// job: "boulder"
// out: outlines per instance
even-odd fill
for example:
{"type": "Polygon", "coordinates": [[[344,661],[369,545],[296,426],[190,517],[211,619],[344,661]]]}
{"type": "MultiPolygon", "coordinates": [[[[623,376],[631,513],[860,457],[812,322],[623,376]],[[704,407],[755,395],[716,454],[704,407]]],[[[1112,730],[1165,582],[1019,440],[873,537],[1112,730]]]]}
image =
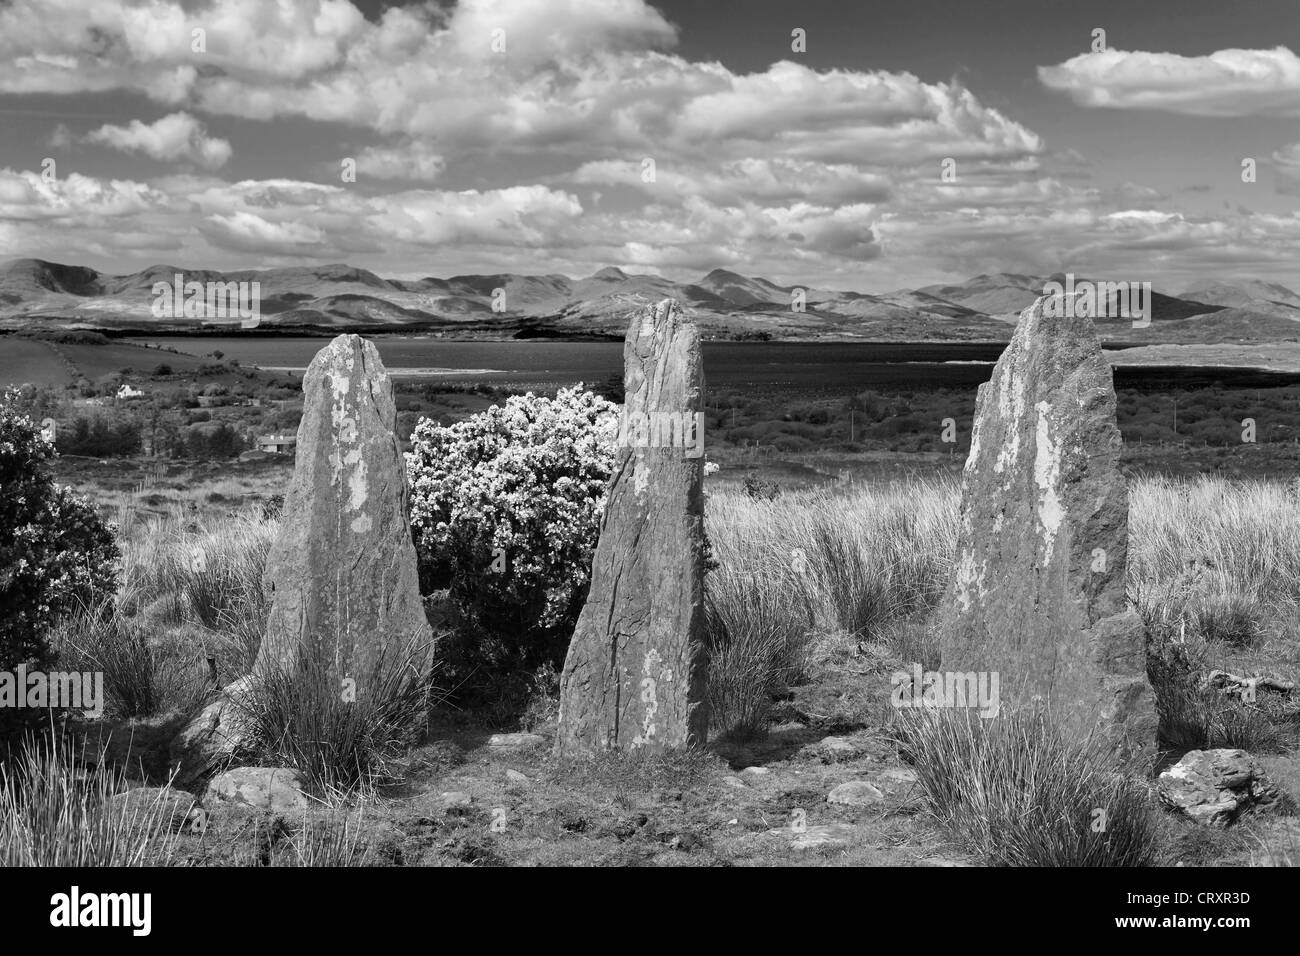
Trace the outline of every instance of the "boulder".
{"type": "Polygon", "coordinates": [[[832,789],[827,797],[827,803],[856,807],[880,805],[885,802],[884,794],[872,784],[865,781],[851,781],[839,785],[832,789]]]}
{"type": "Polygon", "coordinates": [[[920,783],[917,773],[909,767],[893,767],[884,769],[873,776],[873,784],[885,794],[909,792],[920,783]]]}
{"type": "Polygon", "coordinates": [[[755,787],[761,787],[773,784],[777,777],[769,768],[757,766],[751,766],[740,770],[739,779],[748,786],[755,787]]]}
{"type": "Polygon", "coordinates": [[[211,780],[205,794],[205,802],[210,804],[235,803],[278,814],[302,814],[307,811],[310,802],[304,790],[305,780],[300,772],[292,769],[261,767],[241,767],[225,771],[211,780]]]}
{"type": "Polygon", "coordinates": [[[1089,318],[1063,315],[1064,308],[1047,308],[1048,296],[1024,311],[990,381],[979,388],[969,456],[964,469],[954,578],[940,616],[941,666],[945,672],[998,674],[1001,709],[1046,705],[1073,732],[1102,731],[1119,752],[1146,760],[1155,756],[1156,720],[1153,695],[1145,674],[1145,629],[1125,596],[1129,493],[1118,463],[1121,444],[1111,369],[1089,318]]]}
{"type": "Polygon", "coordinates": [[[431,649],[432,637],[419,594],[417,560],[408,520],[406,471],[395,433],[396,413],[391,382],[374,345],[357,335],[340,335],[317,353],[303,380],[304,409],[297,435],[295,471],[285,500],[279,535],[268,556],[264,579],[272,604],[254,672],[259,675],[274,667],[292,671],[305,663],[319,666],[335,686],[345,687],[349,679],[356,694],[364,694],[381,661],[390,666],[415,656],[422,667],[431,649]]]}
{"type": "Polygon", "coordinates": [[[561,681],[556,753],[625,749],[651,750],[704,744],[707,730],[706,690],[707,664],[702,647],[704,547],[703,508],[703,377],[699,336],[672,299],[665,299],[632,319],[624,343],[626,401],[621,412],[618,452],[599,531],[588,596],[569,647],[561,681]]]}
{"type": "Polygon", "coordinates": [[[1225,829],[1244,812],[1291,808],[1289,798],[1268,780],[1260,763],[1245,751],[1233,749],[1191,750],[1172,767],[1159,774],[1157,792],[1162,803],[1201,824],[1225,829]]]}
{"type": "Polygon", "coordinates": [[[205,707],[200,714],[188,723],[172,741],[169,748],[170,763],[175,770],[174,782],[181,786],[189,786],[202,777],[247,753],[253,743],[254,731],[243,702],[252,685],[252,678],[247,676],[228,685],[217,699],[205,707]]]}

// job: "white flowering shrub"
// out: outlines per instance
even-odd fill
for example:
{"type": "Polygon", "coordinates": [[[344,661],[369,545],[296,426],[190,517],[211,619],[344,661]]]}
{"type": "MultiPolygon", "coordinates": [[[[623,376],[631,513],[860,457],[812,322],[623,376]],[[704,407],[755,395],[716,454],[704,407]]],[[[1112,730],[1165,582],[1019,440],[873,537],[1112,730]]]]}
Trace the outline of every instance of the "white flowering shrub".
{"type": "Polygon", "coordinates": [[[561,655],[588,589],[591,562],[615,455],[618,406],[579,386],[560,390],[554,399],[536,395],[515,396],[466,420],[446,426],[421,418],[412,436],[412,451],[405,457],[411,491],[410,518],[425,590],[447,588],[458,611],[471,623],[533,662],[561,655]]]}

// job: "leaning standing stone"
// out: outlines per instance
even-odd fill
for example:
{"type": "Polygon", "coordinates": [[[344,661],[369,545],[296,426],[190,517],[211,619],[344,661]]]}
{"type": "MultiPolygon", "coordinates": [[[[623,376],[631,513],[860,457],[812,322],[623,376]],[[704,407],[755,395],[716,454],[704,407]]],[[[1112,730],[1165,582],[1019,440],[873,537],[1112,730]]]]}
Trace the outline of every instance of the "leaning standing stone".
{"type": "Polygon", "coordinates": [[[703,654],[703,384],[700,346],[697,329],[683,320],[677,304],[669,298],[634,318],[625,337],[625,395],[617,458],[600,527],[588,599],[580,615],[564,666],[556,747],[558,753],[613,749],[657,749],[703,744],[707,733],[706,664],[703,654]]]}
{"type": "Polygon", "coordinates": [[[1089,317],[1061,316],[1062,308],[1044,310],[1045,296],[1022,313],[1017,329],[988,383],[979,388],[970,452],[964,471],[954,581],[940,620],[944,671],[999,672],[1002,709],[1045,703],[1067,726],[1081,732],[1095,727],[1114,738],[1122,751],[1150,753],[1155,747],[1156,727],[1153,697],[1145,675],[1145,629],[1125,600],[1128,500],[1126,482],[1118,467],[1121,445],[1112,375],[1089,317]]]}
{"type": "Polygon", "coordinates": [[[340,335],[314,357],[303,381],[304,409],[298,435],[294,476],[283,508],[281,531],[269,555],[264,579],[273,603],[254,673],[264,673],[268,667],[295,668],[309,655],[339,682],[356,680],[355,691],[362,694],[382,654],[393,665],[413,647],[428,648],[430,633],[418,590],[417,559],[408,522],[406,472],[395,434],[396,414],[391,382],[373,344],[357,335],[340,335]]]}

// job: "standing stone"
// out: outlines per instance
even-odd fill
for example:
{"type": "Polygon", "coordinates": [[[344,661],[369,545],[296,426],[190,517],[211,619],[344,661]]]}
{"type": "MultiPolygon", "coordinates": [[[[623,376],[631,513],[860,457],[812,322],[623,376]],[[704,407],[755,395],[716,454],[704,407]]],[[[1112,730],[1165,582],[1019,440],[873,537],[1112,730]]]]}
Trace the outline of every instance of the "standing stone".
{"type": "Polygon", "coordinates": [[[309,654],[340,682],[356,680],[355,691],[362,694],[382,653],[389,666],[405,659],[411,648],[428,649],[431,635],[418,590],[417,559],[408,522],[406,472],[395,434],[396,414],[391,382],[374,345],[356,335],[340,335],[314,357],[303,381],[304,411],[298,432],[294,475],[284,504],[280,534],[271,550],[264,575],[265,586],[272,595],[272,607],[254,673],[263,673],[271,666],[293,669],[309,654]]]}
{"type": "Polygon", "coordinates": [[[1111,370],[1089,318],[1060,315],[1066,308],[1045,308],[1046,296],[1022,313],[1013,337],[996,366],[991,380],[979,388],[970,452],[964,471],[954,580],[940,623],[944,671],[999,672],[1002,711],[1042,703],[1067,726],[1080,733],[1096,726],[1124,753],[1148,755],[1155,749],[1156,725],[1153,697],[1145,673],[1145,628],[1125,600],[1128,500],[1126,482],[1118,467],[1121,444],[1111,370]]]}
{"type": "Polygon", "coordinates": [[[556,753],[632,748],[650,750],[704,744],[707,728],[706,690],[707,666],[703,650],[703,375],[698,331],[683,319],[676,302],[668,298],[633,318],[625,338],[625,402],[621,415],[618,450],[594,558],[590,590],[570,644],[561,681],[556,753]]]}

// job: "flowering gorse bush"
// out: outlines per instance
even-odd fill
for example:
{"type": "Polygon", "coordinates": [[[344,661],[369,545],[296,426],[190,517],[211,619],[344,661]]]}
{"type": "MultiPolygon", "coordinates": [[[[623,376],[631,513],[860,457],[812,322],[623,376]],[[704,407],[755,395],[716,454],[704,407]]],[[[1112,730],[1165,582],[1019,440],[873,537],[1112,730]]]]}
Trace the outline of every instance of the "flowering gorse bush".
{"type": "Polygon", "coordinates": [[[411,490],[411,522],[425,589],[448,588],[458,610],[471,624],[504,642],[509,649],[535,661],[562,653],[587,591],[592,557],[615,455],[618,406],[582,388],[561,389],[554,398],[519,395],[449,427],[422,418],[414,431],[407,466],[411,490]]]}
{"type": "Polygon", "coordinates": [[[48,464],[55,452],[32,419],[19,410],[16,391],[0,392],[0,670],[8,670],[20,663],[44,662],[47,654],[46,630],[57,617],[101,595],[114,593],[116,585],[114,562],[120,556],[110,528],[103,524],[86,499],[54,484],[48,464]]]}

